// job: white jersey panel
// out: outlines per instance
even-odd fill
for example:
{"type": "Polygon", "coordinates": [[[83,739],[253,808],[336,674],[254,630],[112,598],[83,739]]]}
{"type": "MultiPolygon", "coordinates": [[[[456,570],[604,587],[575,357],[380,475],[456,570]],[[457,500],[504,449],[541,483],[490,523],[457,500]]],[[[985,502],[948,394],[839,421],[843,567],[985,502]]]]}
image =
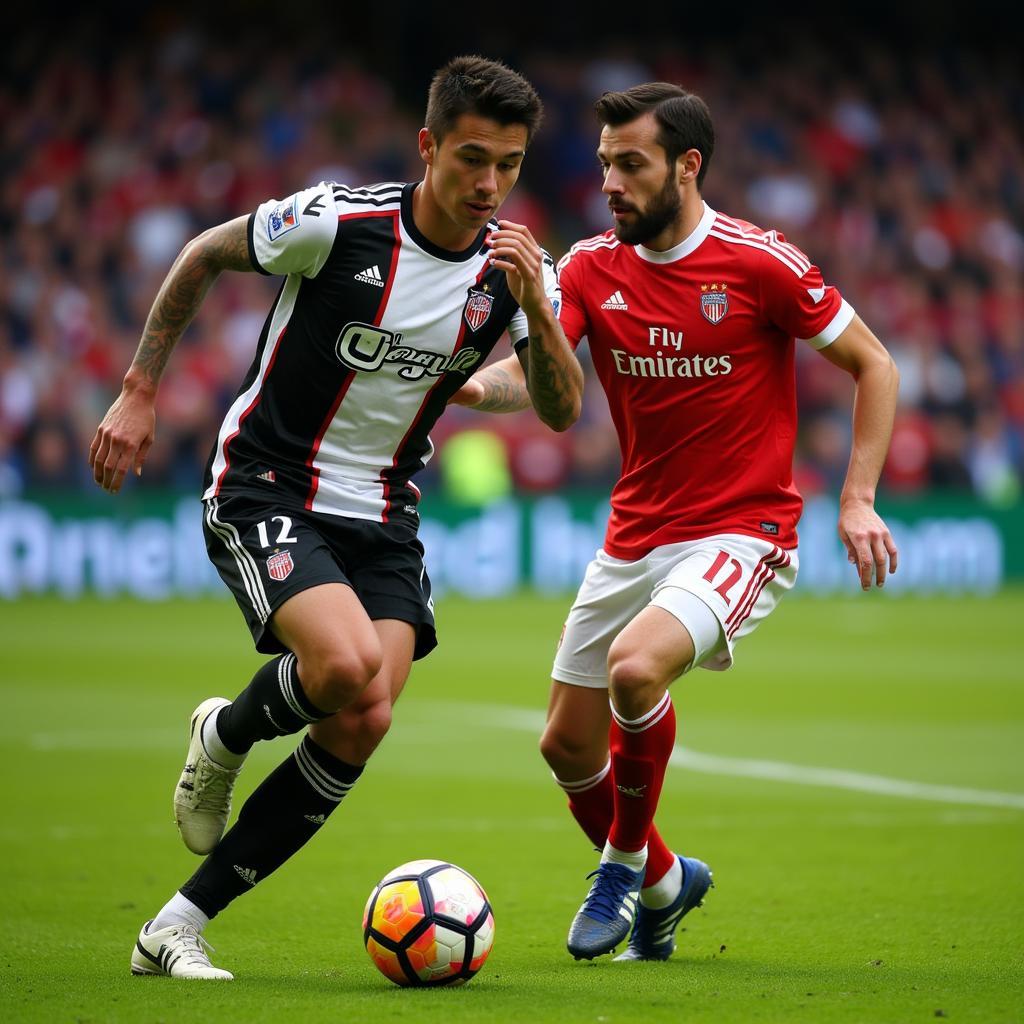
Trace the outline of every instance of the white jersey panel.
{"type": "Polygon", "coordinates": [[[332,184],[322,183],[301,191],[284,200],[272,199],[260,205],[255,212],[251,226],[251,244],[255,261],[265,273],[277,275],[301,274],[306,277],[314,277],[319,273],[331,252],[336,237],[338,215],[332,184]]]}
{"type": "Polygon", "coordinates": [[[251,385],[237,397],[230,407],[221,425],[211,466],[212,481],[202,496],[204,500],[216,496],[219,482],[228,466],[228,443],[238,433],[243,419],[249,410],[258,402],[267,373],[273,361],[284,332],[292,315],[301,280],[297,275],[288,279],[279,297],[271,319],[258,371],[251,385]]]}
{"type": "Polygon", "coordinates": [[[401,227],[401,245],[386,308],[378,328],[389,337],[389,356],[377,370],[360,370],[353,378],[324,437],[312,465],[319,478],[311,509],[330,513],[341,507],[352,517],[381,520],[387,501],[387,485],[381,474],[391,466],[436,384],[440,381],[457,346],[461,355],[460,367],[468,376],[484,357],[481,353],[474,359],[471,334],[463,319],[467,292],[478,280],[483,266],[480,261],[447,262],[421,250],[401,227]],[[419,364],[395,357],[415,351],[421,360],[419,364]]]}

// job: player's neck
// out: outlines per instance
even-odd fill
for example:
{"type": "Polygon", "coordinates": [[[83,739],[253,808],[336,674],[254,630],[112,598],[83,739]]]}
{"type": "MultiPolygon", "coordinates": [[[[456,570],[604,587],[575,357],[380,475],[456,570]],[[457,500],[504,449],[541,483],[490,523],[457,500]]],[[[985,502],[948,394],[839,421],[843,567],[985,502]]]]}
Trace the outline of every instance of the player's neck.
{"type": "Polygon", "coordinates": [[[699,192],[694,189],[684,193],[679,217],[656,236],[644,242],[644,248],[658,252],[665,252],[680,244],[696,230],[704,214],[703,200],[699,192]]]}
{"type": "Polygon", "coordinates": [[[479,232],[464,228],[453,222],[436,201],[428,180],[424,179],[412,193],[412,216],[416,227],[425,238],[438,247],[454,252],[462,252],[472,245],[479,232]]]}

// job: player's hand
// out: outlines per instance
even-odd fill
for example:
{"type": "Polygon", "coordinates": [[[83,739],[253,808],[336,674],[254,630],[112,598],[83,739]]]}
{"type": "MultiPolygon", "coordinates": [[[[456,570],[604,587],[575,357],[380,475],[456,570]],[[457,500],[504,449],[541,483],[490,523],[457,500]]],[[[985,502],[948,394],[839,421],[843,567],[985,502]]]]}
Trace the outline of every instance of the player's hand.
{"type": "Polygon", "coordinates": [[[498,220],[499,230],[492,232],[488,237],[493,265],[505,271],[510,291],[527,316],[542,310],[544,303],[549,303],[544,284],[543,265],[543,252],[526,226],[505,220],[498,220]]]}
{"type": "Polygon", "coordinates": [[[449,404],[454,404],[472,408],[479,404],[485,394],[485,386],[471,376],[466,382],[449,400],[449,404]]]}
{"type": "Polygon", "coordinates": [[[847,551],[848,559],[857,569],[862,589],[866,591],[871,588],[873,577],[876,586],[883,587],[887,569],[889,574],[896,572],[899,553],[887,526],[874,510],[872,503],[864,501],[841,502],[838,528],[840,537],[847,551]]]}
{"type": "Polygon", "coordinates": [[[95,480],[103,489],[115,494],[120,490],[126,472],[133,470],[137,476],[141,476],[144,461],[155,436],[155,413],[153,396],[137,391],[124,390],[108,411],[97,430],[89,451],[89,464],[95,480]]]}

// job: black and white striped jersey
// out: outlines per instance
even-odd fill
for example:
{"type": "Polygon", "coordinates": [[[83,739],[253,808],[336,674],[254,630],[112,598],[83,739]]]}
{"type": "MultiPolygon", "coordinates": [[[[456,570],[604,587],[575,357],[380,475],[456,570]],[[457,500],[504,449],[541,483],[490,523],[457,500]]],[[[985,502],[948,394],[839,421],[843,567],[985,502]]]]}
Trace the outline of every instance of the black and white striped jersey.
{"type": "MultiPolygon", "coordinates": [[[[358,188],[324,182],[284,200],[264,202],[249,219],[249,245],[254,266],[259,272],[286,276],[264,326],[253,362],[223,422],[207,467],[204,499],[238,488],[268,490],[317,512],[386,522],[392,510],[416,504],[418,492],[410,479],[433,454],[429,432],[453,394],[482,363],[506,330],[516,348],[527,343],[527,321],[508,289],[505,273],[489,266],[484,238],[498,226],[493,220],[464,252],[451,252],[435,246],[418,231],[412,217],[413,184],[390,183],[358,188]]],[[[553,263],[545,252],[544,269],[547,292],[557,311],[560,295],[553,263]]]]}

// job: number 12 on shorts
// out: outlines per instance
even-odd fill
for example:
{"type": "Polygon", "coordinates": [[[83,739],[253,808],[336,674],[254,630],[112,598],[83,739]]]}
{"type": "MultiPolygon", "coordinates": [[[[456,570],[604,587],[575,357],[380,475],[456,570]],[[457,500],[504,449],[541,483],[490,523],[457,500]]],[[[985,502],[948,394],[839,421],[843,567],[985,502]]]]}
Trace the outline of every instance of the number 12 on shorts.
{"type": "Polygon", "coordinates": [[[280,526],[275,545],[292,544],[298,543],[298,538],[291,535],[292,519],[284,515],[275,515],[268,521],[262,521],[257,524],[256,529],[260,543],[263,548],[268,548],[272,545],[269,539],[268,522],[272,523],[277,522],[280,526]]]}

